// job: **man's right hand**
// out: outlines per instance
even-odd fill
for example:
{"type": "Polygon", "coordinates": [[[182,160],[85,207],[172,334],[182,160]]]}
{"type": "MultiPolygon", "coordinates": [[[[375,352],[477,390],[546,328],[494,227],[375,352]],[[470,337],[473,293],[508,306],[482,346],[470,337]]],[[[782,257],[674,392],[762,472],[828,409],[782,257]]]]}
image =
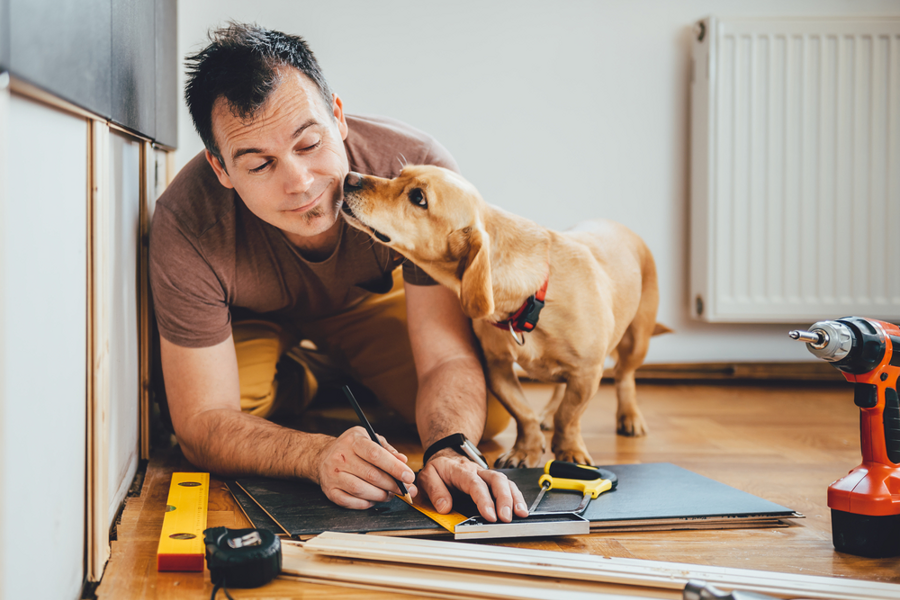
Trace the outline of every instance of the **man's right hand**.
{"type": "Polygon", "coordinates": [[[175,432],[185,456],[195,467],[233,477],[252,475],[288,478],[299,477],[316,481],[331,500],[342,506],[360,509],[371,507],[374,502],[388,500],[391,492],[400,492],[391,475],[405,482],[411,494],[415,495],[414,474],[406,464],[407,458],[385,443],[385,449],[373,442],[362,427],[353,427],[337,438],[290,429],[241,411],[238,369],[233,340],[229,338],[213,347],[189,348],[178,346],[161,337],[160,349],[169,407],[175,432]]]}
{"type": "Polygon", "coordinates": [[[414,485],[415,474],[406,464],[408,459],[387,443],[385,439],[379,436],[384,448],[371,440],[364,428],[357,426],[346,431],[339,437],[326,441],[315,455],[317,463],[317,482],[330,500],[341,506],[352,509],[368,509],[375,503],[389,500],[392,494],[401,494],[393,477],[403,482],[413,498],[418,492],[414,485]]]}

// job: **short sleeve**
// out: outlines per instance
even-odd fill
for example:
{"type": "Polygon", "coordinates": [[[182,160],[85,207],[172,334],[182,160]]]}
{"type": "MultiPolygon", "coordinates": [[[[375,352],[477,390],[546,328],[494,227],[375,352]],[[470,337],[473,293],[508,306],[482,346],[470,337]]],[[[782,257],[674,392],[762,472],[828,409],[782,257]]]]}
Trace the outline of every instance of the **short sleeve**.
{"type": "Polygon", "coordinates": [[[157,204],[151,225],[149,249],[149,260],[151,291],[160,334],[167,340],[180,346],[196,348],[213,346],[227,339],[231,332],[231,319],[226,290],[203,255],[200,244],[179,222],[176,216],[163,204],[157,204]]]}
{"type": "Polygon", "coordinates": [[[449,151],[436,140],[430,137],[430,142],[425,157],[421,164],[427,164],[441,167],[460,173],[459,167],[449,151]]]}
{"type": "Polygon", "coordinates": [[[434,279],[419,267],[407,259],[402,265],[404,281],[413,285],[429,286],[439,284],[434,279]]]}

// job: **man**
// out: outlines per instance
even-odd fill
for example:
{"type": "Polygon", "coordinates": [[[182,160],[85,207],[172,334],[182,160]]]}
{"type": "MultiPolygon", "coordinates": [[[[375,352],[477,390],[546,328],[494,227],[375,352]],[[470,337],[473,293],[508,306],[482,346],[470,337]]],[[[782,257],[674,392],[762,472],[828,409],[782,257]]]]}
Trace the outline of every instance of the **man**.
{"type": "MultiPolygon", "coordinates": [[[[170,416],[183,453],[193,464],[220,474],[307,478],[318,483],[332,501],[347,508],[365,509],[399,491],[392,477],[404,482],[415,496],[418,484],[442,514],[452,509],[451,488],[470,495],[487,521],[528,515],[521,493],[504,475],[482,468],[445,441],[460,433],[476,443],[485,432],[485,420],[496,422],[494,407],[487,411],[485,381],[471,330],[455,296],[409,263],[403,265],[403,284],[399,279],[401,256],[347,226],[340,216],[344,179],[350,170],[388,177],[396,176],[403,160],[457,168],[447,151],[427,136],[397,121],[346,116],[341,99],[330,91],[314,57],[302,39],[254,26],[234,24],[211,35],[211,45],[188,59],[187,104],[207,150],[187,164],[156,205],[150,241],[151,284],[161,336],[160,349],[170,416]],[[432,449],[418,479],[395,448],[373,443],[359,426],[335,438],[285,428],[263,419],[284,407],[274,380],[277,357],[299,339],[310,339],[324,353],[417,427],[424,447],[432,449]]],[[[316,392],[312,364],[305,376],[304,403],[316,392]]]]}

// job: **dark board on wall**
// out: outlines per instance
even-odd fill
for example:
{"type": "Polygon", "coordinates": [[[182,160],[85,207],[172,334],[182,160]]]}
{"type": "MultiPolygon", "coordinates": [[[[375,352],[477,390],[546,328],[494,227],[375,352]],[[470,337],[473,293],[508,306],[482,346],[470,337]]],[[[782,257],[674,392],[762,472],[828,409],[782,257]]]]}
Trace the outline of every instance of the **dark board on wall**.
{"type": "Polygon", "coordinates": [[[172,147],[177,146],[177,115],[180,96],[177,89],[177,71],[179,67],[177,53],[177,0],[156,0],[156,33],[155,37],[156,53],[156,139],[160,144],[172,147]]]}
{"type": "Polygon", "coordinates": [[[177,0],[0,0],[0,68],[53,94],[170,147],[175,147],[177,140],[176,116],[179,98],[177,90],[177,0]]]}
{"type": "Polygon", "coordinates": [[[138,0],[120,1],[112,2],[112,120],[155,138],[156,134],[156,93],[155,8],[153,0],[138,0]]]}
{"type": "Polygon", "coordinates": [[[4,65],[8,65],[9,53],[9,0],[0,0],[0,72],[4,65]]]}
{"type": "Polygon", "coordinates": [[[10,41],[8,64],[10,72],[69,101],[106,117],[111,115],[110,38],[111,0],[8,0],[10,41]]]}

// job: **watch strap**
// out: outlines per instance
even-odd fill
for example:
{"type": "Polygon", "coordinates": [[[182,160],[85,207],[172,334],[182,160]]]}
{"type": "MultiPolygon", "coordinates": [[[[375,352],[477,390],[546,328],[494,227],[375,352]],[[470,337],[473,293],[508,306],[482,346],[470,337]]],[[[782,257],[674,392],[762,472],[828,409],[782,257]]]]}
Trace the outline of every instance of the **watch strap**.
{"type": "Polygon", "coordinates": [[[433,455],[446,448],[452,448],[458,453],[464,456],[467,456],[462,448],[467,439],[465,435],[461,433],[456,433],[445,437],[435,442],[428,447],[423,456],[423,467],[433,455]]]}

